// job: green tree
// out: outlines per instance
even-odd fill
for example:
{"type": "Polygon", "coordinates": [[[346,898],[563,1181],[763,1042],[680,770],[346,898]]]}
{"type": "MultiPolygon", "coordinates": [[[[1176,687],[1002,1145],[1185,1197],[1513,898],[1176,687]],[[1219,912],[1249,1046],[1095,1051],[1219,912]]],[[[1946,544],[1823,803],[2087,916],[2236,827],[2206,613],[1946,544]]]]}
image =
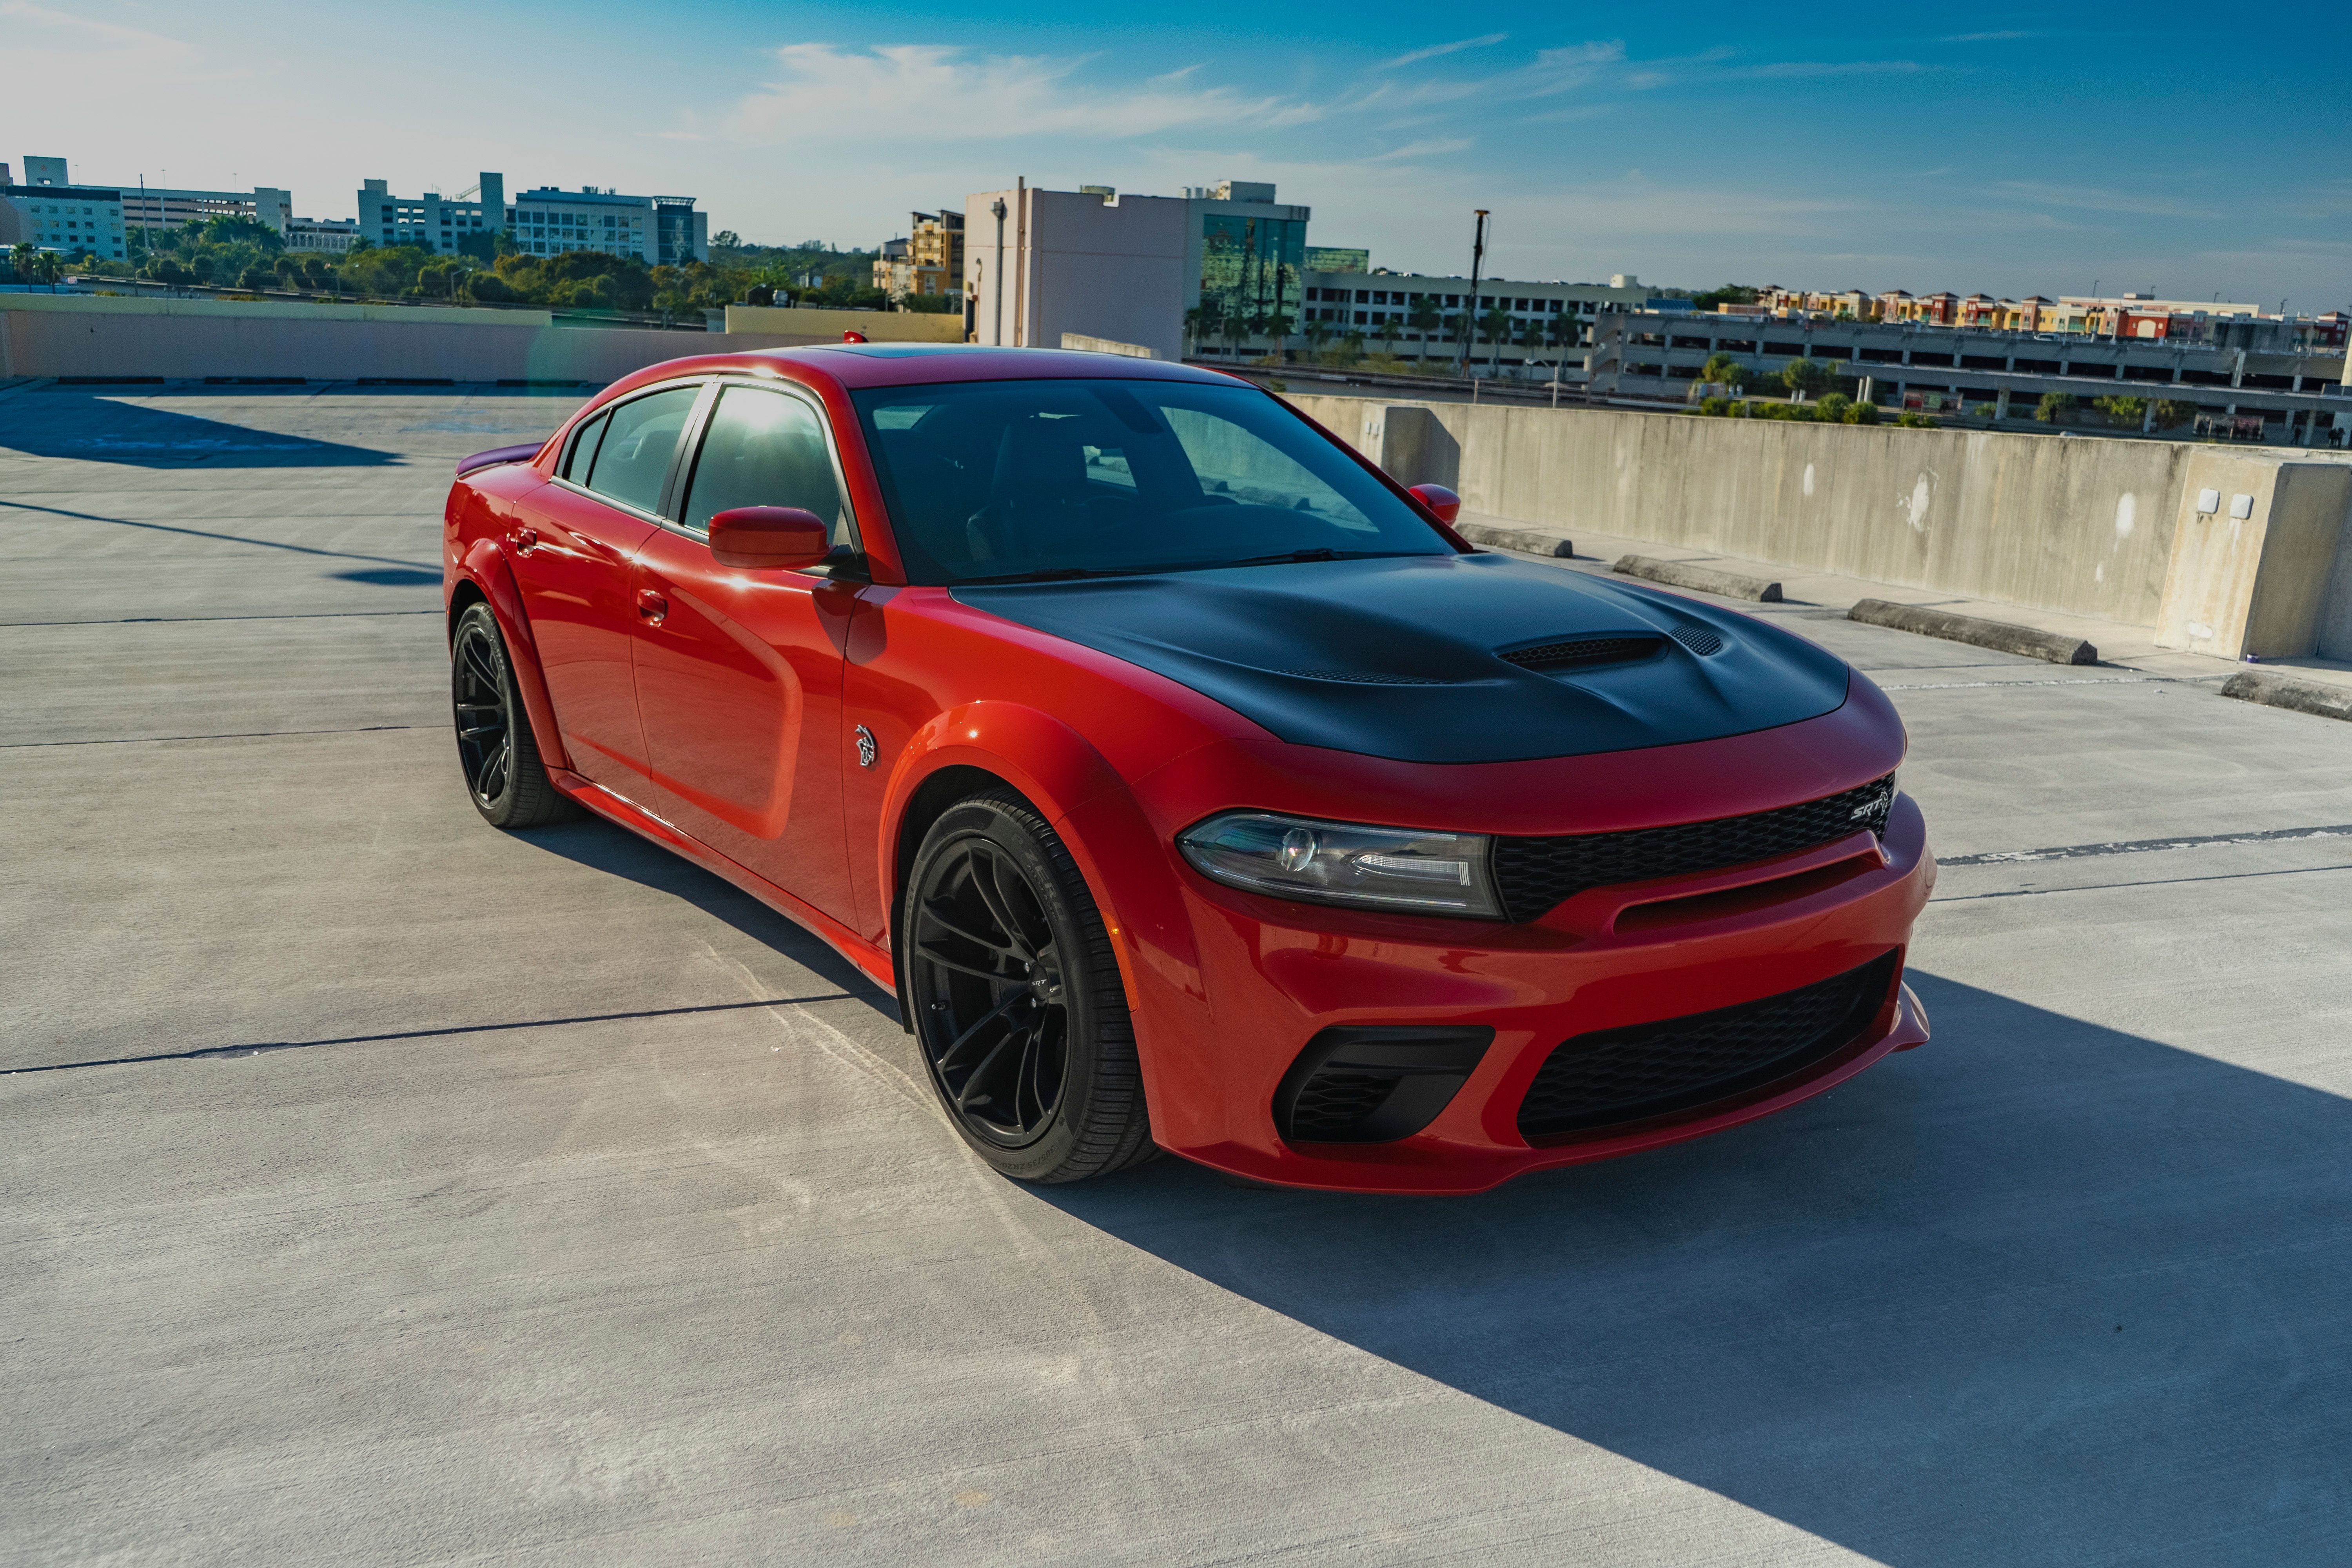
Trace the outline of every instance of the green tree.
{"type": "Polygon", "coordinates": [[[1823,395],[1813,406],[1815,420],[1825,423],[1847,423],[1849,411],[1855,406],[1853,400],[1842,393],[1831,392],[1823,395]]]}
{"type": "Polygon", "coordinates": [[[1781,383],[1793,396],[1818,396],[1832,384],[1832,374],[1822,363],[1809,358],[1791,358],[1778,375],[1781,383]]]}
{"type": "Polygon", "coordinates": [[[1696,379],[1702,382],[1720,384],[1737,388],[1745,385],[1749,373],[1740,363],[1727,353],[1717,353],[1710,357],[1702,367],[1696,379]]]}
{"type": "Polygon", "coordinates": [[[1937,422],[1923,412],[1905,411],[1898,415],[1895,422],[1898,426],[1918,428],[1937,428],[1937,422]]]}
{"type": "Polygon", "coordinates": [[[2145,397],[2122,395],[2110,395],[2097,398],[2094,405],[2106,418],[2110,425],[2120,427],[2138,427],[2147,414],[2147,403],[2145,397]]]}
{"type": "Polygon", "coordinates": [[[2076,401],[2071,395],[2058,392],[2050,392],[2042,394],[2036,405],[2033,417],[2040,422],[2055,423],[2073,411],[2076,401]]]}
{"type": "Polygon", "coordinates": [[[1183,323],[1187,338],[1196,344],[1214,341],[1222,332],[1223,313],[1221,301],[1215,297],[1204,295],[1199,304],[1184,311],[1183,323]]]}
{"type": "Polygon", "coordinates": [[[1722,287],[1691,296],[1694,310],[1702,312],[1715,312],[1719,305],[1726,303],[1755,303],[1759,290],[1753,287],[1727,283],[1722,287]]]}
{"type": "Polygon", "coordinates": [[[11,251],[11,258],[14,268],[20,279],[28,285],[32,281],[37,264],[38,246],[29,241],[23,241],[14,246],[11,251]]]}
{"type": "Polygon", "coordinates": [[[1480,317],[1478,325],[1490,346],[1490,372],[1498,371],[1500,348],[1508,338],[1512,323],[1511,313],[1507,304],[1498,302],[1491,307],[1480,317]]]}
{"type": "Polygon", "coordinates": [[[2195,405],[2187,402],[2166,399],[2158,401],[2154,421],[2157,427],[2169,430],[2189,421],[2195,415],[2195,405]]]}

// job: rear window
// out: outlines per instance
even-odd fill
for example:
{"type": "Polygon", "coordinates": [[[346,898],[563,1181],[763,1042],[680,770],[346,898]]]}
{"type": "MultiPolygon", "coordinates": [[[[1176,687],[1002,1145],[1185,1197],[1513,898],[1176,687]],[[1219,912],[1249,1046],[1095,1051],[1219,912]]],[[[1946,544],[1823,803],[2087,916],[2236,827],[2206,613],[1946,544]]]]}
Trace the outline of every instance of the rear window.
{"type": "Polygon", "coordinates": [[[857,390],[853,395],[912,580],[934,583],[1208,568],[1270,557],[1443,554],[1454,548],[1413,509],[1279,402],[1250,388],[1177,382],[1103,379],[982,382],[857,390]]]}

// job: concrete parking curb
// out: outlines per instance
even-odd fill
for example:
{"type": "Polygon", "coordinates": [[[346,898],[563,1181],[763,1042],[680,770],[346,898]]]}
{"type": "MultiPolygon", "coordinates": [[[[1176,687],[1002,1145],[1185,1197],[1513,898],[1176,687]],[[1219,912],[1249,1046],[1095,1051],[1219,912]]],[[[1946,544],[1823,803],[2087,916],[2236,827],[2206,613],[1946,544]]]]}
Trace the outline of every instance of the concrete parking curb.
{"type": "Polygon", "coordinates": [[[1472,542],[1535,554],[1568,558],[1574,555],[1573,542],[1566,537],[1539,531],[1507,528],[1478,523],[1455,523],[1455,531],[1472,542]]]}
{"type": "Polygon", "coordinates": [[[2096,647],[2084,639],[2029,627],[1918,606],[1898,605],[1874,598],[1857,602],[1848,613],[1848,619],[2067,665],[2089,665],[2100,662],[2096,647]]]}
{"type": "Polygon", "coordinates": [[[1612,568],[1613,572],[1666,584],[1719,595],[1769,603],[1782,602],[1782,587],[1780,583],[1684,563],[1671,562],[1631,554],[1620,558],[1612,568]]]}
{"type": "Polygon", "coordinates": [[[2300,679],[2273,670],[2247,669],[2232,675],[2220,689],[2223,696],[2341,721],[2352,721],[2352,688],[2300,679]]]}

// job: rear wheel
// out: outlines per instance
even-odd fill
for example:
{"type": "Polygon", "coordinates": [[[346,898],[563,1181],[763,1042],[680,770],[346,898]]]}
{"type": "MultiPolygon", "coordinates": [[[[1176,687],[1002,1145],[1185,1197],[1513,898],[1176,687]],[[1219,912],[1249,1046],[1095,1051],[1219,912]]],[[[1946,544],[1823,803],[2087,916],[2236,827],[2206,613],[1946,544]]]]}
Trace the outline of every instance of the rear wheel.
{"type": "Polygon", "coordinates": [[[915,1029],[933,1086],[965,1141],[1002,1173],[1028,1182],[1058,1183],[1107,1174],[1153,1157],[1130,1017],[1108,933],[1076,866],[1053,828],[1024,800],[1008,791],[978,795],[948,809],[927,833],[911,868],[902,936],[915,1029]]]}
{"type": "Polygon", "coordinates": [[[568,818],[577,810],[554,786],[540,759],[531,728],[521,704],[502,635],[488,605],[478,601],[460,615],[452,641],[452,698],[458,753],[472,801],[486,820],[501,828],[524,828],[568,818]]]}

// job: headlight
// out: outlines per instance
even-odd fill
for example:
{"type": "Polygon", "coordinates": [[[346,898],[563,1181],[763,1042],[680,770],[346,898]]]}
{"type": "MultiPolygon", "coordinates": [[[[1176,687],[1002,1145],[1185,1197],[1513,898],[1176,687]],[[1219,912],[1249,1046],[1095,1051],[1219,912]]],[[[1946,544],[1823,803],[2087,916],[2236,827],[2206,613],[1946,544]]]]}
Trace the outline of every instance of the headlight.
{"type": "Polygon", "coordinates": [[[1179,835],[1178,845],[1188,862],[1207,877],[1231,886],[1283,898],[1482,919],[1503,918],[1489,870],[1489,839],[1486,836],[1364,826],[1248,811],[1219,814],[1179,835]]]}

